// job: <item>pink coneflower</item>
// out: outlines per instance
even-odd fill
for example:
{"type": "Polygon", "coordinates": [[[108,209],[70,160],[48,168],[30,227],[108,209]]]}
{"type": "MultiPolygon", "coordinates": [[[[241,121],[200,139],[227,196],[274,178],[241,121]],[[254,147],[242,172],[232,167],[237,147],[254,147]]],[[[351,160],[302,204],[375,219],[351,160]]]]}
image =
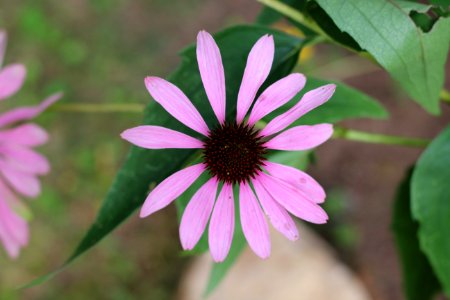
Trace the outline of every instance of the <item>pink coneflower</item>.
{"type": "MultiPolygon", "coordinates": [[[[36,116],[61,97],[60,93],[50,97],[35,107],[20,107],[0,114],[0,240],[11,258],[15,258],[19,255],[20,249],[28,243],[28,226],[26,221],[18,212],[21,205],[19,200],[12,190],[23,196],[33,198],[40,194],[40,185],[37,176],[45,174],[49,171],[49,164],[46,158],[31,148],[44,144],[48,140],[48,136],[45,130],[35,124],[23,122],[36,116]]],[[[0,30],[0,101],[12,96],[20,89],[25,79],[26,69],[22,64],[12,64],[1,68],[6,46],[6,33],[0,30]]]]}
{"type": "Polygon", "coordinates": [[[298,126],[282,131],[300,117],[328,100],[334,92],[335,86],[331,84],[310,91],[292,108],[272,120],[261,131],[254,126],[265,116],[289,101],[303,88],[306,80],[302,74],[295,73],[281,79],[270,86],[259,96],[247,118],[247,114],[259,89],[269,74],[274,56],[274,42],[272,36],[266,35],[258,40],[249,54],[237,101],[237,114],[234,122],[225,122],[226,108],[225,77],[219,49],[211,35],[202,30],[197,36],[197,58],[202,81],[210,103],[218,120],[218,125],[210,129],[197,110],[183,92],[170,82],[156,77],[147,77],[144,82],[150,94],[164,109],[183,124],[203,135],[201,140],[173,130],[157,126],[140,126],[123,131],[122,137],[137,146],[149,149],[180,148],[197,148],[203,151],[203,162],[178,171],[163,181],[150,192],[139,215],[145,217],[167,206],[191,186],[204,172],[208,172],[211,177],[194,195],[185,209],[180,226],[180,236],[182,247],[186,250],[193,249],[202,235],[209,221],[209,247],[214,261],[222,262],[228,254],[232,241],[235,224],[235,203],[233,187],[239,187],[240,218],[244,234],[252,250],[263,259],[270,255],[270,244],[269,229],[264,213],[268,216],[274,228],[291,240],[299,238],[297,228],[289,214],[313,223],[325,223],[329,217],[319,205],[325,200],[325,191],[312,177],[292,167],[266,161],[266,153],[271,150],[301,151],[316,147],[331,137],[333,130],[331,124],[322,124],[311,126],[298,126]]]}

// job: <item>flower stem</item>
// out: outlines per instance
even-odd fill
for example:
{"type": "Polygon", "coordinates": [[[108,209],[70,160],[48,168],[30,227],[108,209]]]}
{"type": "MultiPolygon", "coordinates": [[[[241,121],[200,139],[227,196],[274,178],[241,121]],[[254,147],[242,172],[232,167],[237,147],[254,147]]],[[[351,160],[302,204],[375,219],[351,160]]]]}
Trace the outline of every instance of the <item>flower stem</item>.
{"type": "Polygon", "coordinates": [[[145,107],[145,105],[137,103],[132,103],[102,104],[79,103],[75,104],[61,104],[55,105],[49,110],[60,112],[90,113],[142,113],[145,107]]]}
{"type": "Polygon", "coordinates": [[[317,34],[327,38],[327,39],[331,39],[315,22],[305,17],[301,12],[294,9],[288,5],[285,4],[280,1],[276,0],[256,0],[258,1],[266,6],[295,21],[313,31],[317,34]]]}
{"type": "Polygon", "coordinates": [[[397,136],[370,133],[356,130],[349,129],[337,126],[334,126],[334,132],[333,137],[336,138],[345,139],[355,141],[370,143],[381,144],[394,145],[414,147],[425,148],[430,142],[430,140],[418,138],[413,138],[397,136]]]}

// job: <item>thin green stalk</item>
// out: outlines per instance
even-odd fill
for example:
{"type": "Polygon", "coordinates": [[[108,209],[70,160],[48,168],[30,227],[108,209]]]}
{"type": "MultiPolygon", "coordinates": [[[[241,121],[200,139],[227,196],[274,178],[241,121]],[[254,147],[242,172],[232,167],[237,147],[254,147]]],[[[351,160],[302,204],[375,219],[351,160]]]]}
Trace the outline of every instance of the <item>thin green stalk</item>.
{"type": "Polygon", "coordinates": [[[426,139],[405,137],[388,135],[371,133],[355,130],[344,128],[335,125],[334,130],[333,138],[337,138],[349,140],[362,142],[379,144],[394,145],[423,148],[427,146],[431,141],[426,139]]]}
{"type": "MultiPolygon", "coordinates": [[[[371,133],[349,129],[337,126],[335,126],[334,131],[333,138],[337,138],[362,142],[370,143],[418,147],[426,147],[430,142],[429,140],[417,138],[411,138],[379,134],[371,133]]],[[[136,103],[128,104],[90,104],[80,103],[78,104],[63,104],[55,105],[52,109],[53,111],[66,112],[89,113],[140,113],[144,110],[145,105],[136,103]]],[[[263,121],[260,121],[255,124],[255,128],[260,129],[264,128],[267,124],[263,121]]],[[[195,154],[192,159],[197,159],[199,154],[195,154]]]]}
{"type": "Polygon", "coordinates": [[[288,17],[313,31],[319,35],[322,36],[328,40],[332,40],[315,22],[305,17],[301,12],[296,10],[289,6],[277,0],[257,0],[257,1],[287,17],[288,17]]]}
{"type": "Polygon", "coordinates": [[[74,104],[59,104],[52,106],[49,110],[53,111],[62,112],[88,113],[142,113],[146,105],[136,103],[104,104],[79,103],[74,104]]]}

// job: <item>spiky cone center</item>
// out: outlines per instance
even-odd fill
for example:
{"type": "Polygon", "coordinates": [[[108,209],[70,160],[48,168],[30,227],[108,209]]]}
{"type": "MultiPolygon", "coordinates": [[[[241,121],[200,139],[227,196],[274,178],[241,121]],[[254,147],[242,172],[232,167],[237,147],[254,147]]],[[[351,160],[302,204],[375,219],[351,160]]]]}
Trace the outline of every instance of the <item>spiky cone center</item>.
{"type": "Polygon", "coordinates": [[[258,134],[259,132],[253,126],[249,126],[245,124],[226,123],[210,131],[208,137],[205,141],[203,151],[204,161],[208,169],[212,176],[216,176],[220,181],[232,184],[240,183],[251,179],[259,172],[264,165],[265,157],[267,150],[263,145],[264,141],[258,134]]]}

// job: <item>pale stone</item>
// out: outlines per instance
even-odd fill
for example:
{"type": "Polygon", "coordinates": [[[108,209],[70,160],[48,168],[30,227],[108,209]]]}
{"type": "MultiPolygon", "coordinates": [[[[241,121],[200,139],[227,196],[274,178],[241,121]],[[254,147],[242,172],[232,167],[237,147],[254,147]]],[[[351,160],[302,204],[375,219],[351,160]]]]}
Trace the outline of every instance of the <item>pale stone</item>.
{"type": "MultiPolygon", "coordinates": [[[[347,266],[337,259],[332,249],[320,237],[305,226],[300,226],[300,239],[294,243],[286,239],[277,232],[271,231],[272,253],[269,259],[261,260],[247,247],[216,290],[206,299],[210,300],[279,300],[296,300],[300,299],[317,300],[367,300],[371,298],[363,285],[347,266]]],[[[178,300],[196,300],[203,299],[202,295],[205,288],[212,263],[209,253],[195,259],[184,275],[178,293],[178,300]]]]}

